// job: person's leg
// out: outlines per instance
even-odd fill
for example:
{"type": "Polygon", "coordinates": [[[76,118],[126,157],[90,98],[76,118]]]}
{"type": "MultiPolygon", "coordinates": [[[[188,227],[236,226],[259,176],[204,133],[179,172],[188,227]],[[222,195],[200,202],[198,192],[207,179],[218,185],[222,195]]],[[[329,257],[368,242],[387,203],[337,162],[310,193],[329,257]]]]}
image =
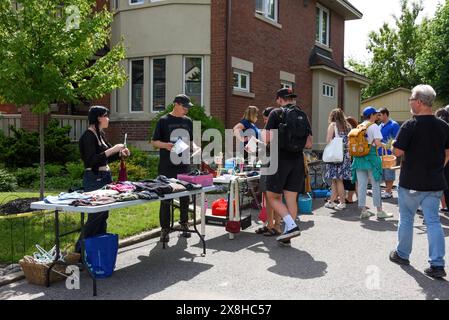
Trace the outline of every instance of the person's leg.
{"type": "Polygon", "coordinates": [[[188,212],[189,214],[189,209],[190,197],[182,197],[179,199],[180,203],[180,221],[181,229],[185,231],[182,233],[182,236],[186,238],[190,238],[191,237],[191,233],[187,232],[186,231],[190,229],[188,224],[189,218],[188,212]]]}
{"type": "Polygon", "coordinates": [[[358,205],[359,207],[362,211],[366,209],[366,195],[368,180],[368,172],[365,170],[357,170],[356,173],[357,173],[358,193],[358,205]]]}
{"type": "Polygon", "coordinates": [[[345,190],[343,182],[343,180],[336,180],[336,184],[338,196],[339,198],[340,204],[345,204],[345,198],[346,200],[345,194],[345,190]]]}
{"type": "Polygon", "coordinates": [[[334,202],[338,199],[338,194],[337,181],[336,179],[332,179],[331,190],[331,196],[329,200],[329,201],[333,203],[334,202]]]}
{"type": "Polygon", "coordinates": [[[275,215],[273,210],[269,201],[267,201],[267,192],[265,192],[264,191],[263,196],[265,199],[265,207],[267,214],[267,226],[269,229],[273,229],[274,227],[274,217],[275,215]]]}
{"type": "Polygon", "coordinates": [[[298,212],[298,193],[296,192],[284,191],[284,196],[288,210],[290,213],[294,221],[296,219],[298,212]]]}
{"type": "Polygon", "coordinates": [[[429,262],[432,267],[444,267],[445,263],[444,259],[445,253],[445,245],[444,234],[442,228],[438,209],[439,205],[439,200],[441,197],[441,192],[429,192],[422,201],[422,205],[424,217],[426,222],[428,242],[429,244],[429,262]]]}
{"type": "Polygon", "coordinates": [[[399,187],[398,193],[400,220],[399,218],[398,233],[398,244],[396,250],[400,258],[408,260],[412,251],[413,237],[413,231],[414,217],[417,209],[420,204],[422,197],[420,193],[403,188],[399,187]]]}
{"type": "MultiPolygon", "coordinates": [[[[445,189],[447,190],[444,190],[444,194],[441,200],[442,204],[442,208],[444,209],[448,209],[449,199],[449,189],[445,189]]],[[[449,212],[449,210],[446,210],[444,211],[449,212]]]]}
{"type": "Polygon", "coordinates": [[[163,200],[161,201],[160,202],[160,208],[159,215],[160,225],[162,229],[166,229],[170,228],[171,224],[171,204],[172,200],[163,200]]]}
{"type": "Polygon", "coordinates": [[[381,191],[380,182],[381,181],[376,181],[374,178],[372,170],[368,171],[368,175],[371,182],[373,195],[373,204],[376,209],[377,207],[377,211],[380,212],[382,211],[381,191]]]}

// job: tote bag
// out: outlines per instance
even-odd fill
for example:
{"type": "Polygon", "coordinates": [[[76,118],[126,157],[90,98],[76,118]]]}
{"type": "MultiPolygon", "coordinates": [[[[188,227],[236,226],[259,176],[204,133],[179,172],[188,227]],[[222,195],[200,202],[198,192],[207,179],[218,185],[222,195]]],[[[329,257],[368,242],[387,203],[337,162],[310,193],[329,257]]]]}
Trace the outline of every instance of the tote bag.
{"type": "Polygon", "coordinates": [[[343,142],[343,138],[340,137],[338,133],[337,126],[336,124],[335,126],[335,136],[329,144],[325,147],[323,155],[323,161],[327,163],[339,163],[343,162],[344,151],[343,142]]]}

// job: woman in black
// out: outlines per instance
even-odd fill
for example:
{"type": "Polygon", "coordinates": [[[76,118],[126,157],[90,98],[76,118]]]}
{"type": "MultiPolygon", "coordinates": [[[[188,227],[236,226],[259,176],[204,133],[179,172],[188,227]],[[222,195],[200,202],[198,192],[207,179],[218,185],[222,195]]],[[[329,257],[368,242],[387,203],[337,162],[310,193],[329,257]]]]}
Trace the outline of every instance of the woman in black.
{"type": "MultiPolygon", "coordinates": [[[[100,189],[104,186],[112,182],[112,177],[110,169],[108,165],[109,162],[118,160],[123,156],[130,156],[129,150],[122,144],[118,144],[112,147],[105,139],[104,130],[109,127],[108,109],[101,106],[92,106],[89,111],[88,115],[89,127],[84,133],[79,141],[79,146],[81,157],[83,161],[85,169],[83,179],[83,187],[85,192],[88,192],[100,189]]],[[[107,225],[108,211],[89,214],[88,219],[84,228],[84,238],[88,238],[107,233],[107,225]]],[[[81,245],[79,240],[76,245],[76,251],[81,253],[81,245]]]]}

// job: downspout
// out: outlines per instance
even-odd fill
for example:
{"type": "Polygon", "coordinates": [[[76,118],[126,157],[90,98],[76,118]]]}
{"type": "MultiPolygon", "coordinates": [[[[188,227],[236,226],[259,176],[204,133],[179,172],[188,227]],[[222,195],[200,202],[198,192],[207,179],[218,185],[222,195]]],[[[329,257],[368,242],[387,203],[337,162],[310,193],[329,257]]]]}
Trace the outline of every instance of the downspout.
{"type": "Polygon", "coordinates": [[[231,25],[232,7],[232,0],[227,0],[227,5],[226,28],[226,42],[225,46],[226,56],[226,75],[225,84],[226,88],[225,103],[225,127],[226,127],[230,118],[229,115],[229,105],[231,97],[230,95],[231,93],[230,86],[231,68],[230,42],[231,25]]]}

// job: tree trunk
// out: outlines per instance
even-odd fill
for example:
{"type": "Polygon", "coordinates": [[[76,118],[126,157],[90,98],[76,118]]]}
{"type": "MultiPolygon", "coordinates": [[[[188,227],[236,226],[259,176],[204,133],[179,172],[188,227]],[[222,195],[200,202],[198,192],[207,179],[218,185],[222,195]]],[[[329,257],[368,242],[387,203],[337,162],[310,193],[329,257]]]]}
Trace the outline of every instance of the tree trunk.
{"type": "Polygon", "coordinates": [[[40,112],[39,117],[39,133],[40,155],[40,200],[44,200],[45,172],[45,161],[44,156],[45,158],[44,135],[44,114],[40,112]]]}

